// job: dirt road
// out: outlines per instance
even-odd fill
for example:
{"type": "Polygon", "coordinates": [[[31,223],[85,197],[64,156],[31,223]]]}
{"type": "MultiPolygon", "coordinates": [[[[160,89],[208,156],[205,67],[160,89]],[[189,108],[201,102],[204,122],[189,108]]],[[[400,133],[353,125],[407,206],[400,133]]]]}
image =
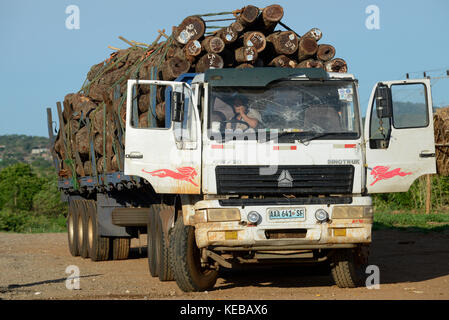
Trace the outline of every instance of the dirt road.
{"type": "Polygon", "coordinates": [[[449,232],[437,233],[419,233],[390,230],[374,231],[369,264],[378,266],[380,271],[380,289],[359,288],[353,289],[341,289],[335,286],[330,276],[322,271],[293,267],[271,268],[249,268],[244,270],[223,272],[220,277],[214,290],[202,293],[183,293],[174,282],[161,282],[149,275],[146,253],[146,238],[132,240],[131,259],[122,261],[93,262],[89,260],[71,256],[68,251],[66,234],[20,234],[0,233],[0,299],[174,299],[243,300],[252,299],[279,300],[388,299],[398,300],[419,299],[449,300],[449,232]],[[66,289],[66,280],[69,275],[65,270],[70,266],[76,266],[80,273],[80,290],[70,290],[66,289]]]}

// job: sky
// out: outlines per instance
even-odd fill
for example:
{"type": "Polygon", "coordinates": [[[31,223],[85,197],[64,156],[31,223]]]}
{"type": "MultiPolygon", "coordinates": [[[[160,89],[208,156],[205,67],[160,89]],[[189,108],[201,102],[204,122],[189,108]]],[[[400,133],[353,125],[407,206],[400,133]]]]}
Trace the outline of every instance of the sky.
{"type": "Polygon", "coordinates": [[[318,1],[304,0],[249,1],[233,0],[222,1],[174,0],[167,1],[137,0],[120,1],[114,0],[40,0],[0,0],[0,113],[0,134],[21,134],[41,136],[48,136],[46,116],[46,107],[52,107],[53,119],[57,119],[56,102],[63,101],[65,95],[80,89],[91,66],[107,59],[112,51],[108,46],[125,49],[129,46],[117,37],[122,36],[127,39],[148,43],[155,41],[158,29],[165,29],[167,34],[187,16],[191,15],[232,11],[251,4],[262,8],[271,4],[280,4],[285,9],[282,22],[301,35],[315,26],[324,34],[319,43],[328,43],[336,46],[336,56],[348,61],[348,69],[359,81],[360,109],[365,113],[372,88],[379,81],[404,79],[409,72],[411,78],[422,78],[425,71],[431,77],[433,106],[449,106],[449,78],[435,79],[445,75],[449,67],[449,0],[398,0],[394,1],[376,0],[322,0],[318,1]],[[69,8],[74,5],[79,9],[79,28],[73,28],[72,12],[69,8]],[[377,11],[370,10],[374,5],[377,11]]]}

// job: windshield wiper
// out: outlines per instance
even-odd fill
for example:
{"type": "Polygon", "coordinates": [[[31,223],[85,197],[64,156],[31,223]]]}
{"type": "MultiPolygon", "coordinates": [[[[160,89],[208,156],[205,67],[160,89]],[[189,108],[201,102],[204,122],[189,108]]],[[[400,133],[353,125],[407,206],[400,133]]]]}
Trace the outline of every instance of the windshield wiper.
{"type": "Polygon", "coordinates": [[[286,131],[274,135],[270,134],[269,137],[268,137],[264,140],[263,141],[259,140],[259,142],[267,142],[276,138],[280,138],[285,136],[290,135],[301,133],[301,132],[297,131],[299,132],[290,131],[292,132],[286,131]]]}
{"type": "Polygon", "coordinates": [[[322,133],[317,133],[317,134],[304,139],[300,139],[299,142],[304,144],[305,143],[322,137],[330,135],[334,135],[338,134],[341,135],[353,135],[357,133],[351,132],[320,132],[322,133]]]}

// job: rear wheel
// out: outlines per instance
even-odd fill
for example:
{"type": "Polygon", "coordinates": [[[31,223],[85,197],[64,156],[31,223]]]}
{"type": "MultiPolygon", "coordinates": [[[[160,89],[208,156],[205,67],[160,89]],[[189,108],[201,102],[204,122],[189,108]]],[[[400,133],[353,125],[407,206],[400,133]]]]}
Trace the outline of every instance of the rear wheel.
{"type": "Polygon", "coordinates": [[[92,261],[103,261],[108,259],[110,245],[109,244],[109,237],[105,237],[101,236],[99,230],[99,226],[97,216],[97,211],[96,202],[93,200],[86,200],[87,214],[87,237],[88,241],[87,241],[89,256],[92,261]]]}
{"type": "Polygon", "coordinates": [[[196,245],[194,228],[191,226],[185,226],[181,217],[177,220],[173,231],[172,242],[170,245],[172,251],[170,255],[173,257],[172,266],[175,279],[180,289],[186,292],[210,290],[215,285],[218,275],[218,271],[201,265],[201,251],[196,245]]]}
{"type": "Polygon", "coordinates": [[[68,211],[67,223],[68,235],[68,242],[69,250],[72,256],[79,256],[78,243],[78,212],[76,209],[74,201],[70,201],[68,211]]]}
{"type": "Polygon", "coordinates": [[[365,275],[365,270],[367,263],[367,255],[364,254],[362,247],[357,249],[339,249],[332,255],[331,260],[331,273],[336,285],[341,288],[353,288],[361,286],[364,284],[363,282],[365,275]]]}
{"type": "Polygon", "coordinates": [[[128,258],[130,249],[130,245],[131,239],[129,238],[122,237],[112,238],[112,259],[115,260],[123,260],[128,258]]]}
{"type": "Polygon", "coordinates": [[[79,253],[82,258],[87,258],[89,255],[88,249],[87,226],[87,208],[84,200],[77,200],[73,202],[76,202],[75,206],[77,207],[78,215],[78,235],[79,253]]]}

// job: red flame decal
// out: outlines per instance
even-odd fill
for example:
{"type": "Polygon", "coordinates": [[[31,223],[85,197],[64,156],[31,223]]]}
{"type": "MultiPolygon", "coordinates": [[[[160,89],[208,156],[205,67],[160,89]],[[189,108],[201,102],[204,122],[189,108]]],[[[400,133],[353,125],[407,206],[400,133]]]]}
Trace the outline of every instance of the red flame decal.
{"type": "Polygon", "coordinates": [[[404,176],[412,174],[412,172],[401,172],[401,168],[397,168],[390,171],[387,171],[391,168],[387,166],[377,166],[372,169],[371,174],[372,176],[373,174],[375,181],[370,185],[372,186],[379,181],[382,180],[390,179],[396,176],[399,176],[404,177],[404,176]]]}
{"type": "Polygon", "coordinates": [[[198,186],[193,180],[197,174],[196,170],[192,167],[181,167],[176,169],[178,172],[173,171],[169,169],[162,169],[149,172],[142,169],[142,172],[155,176],[162,178],[169,177],[174,178],[172,179],[187,181],[191,183],[195,186],[198,186]]]}

